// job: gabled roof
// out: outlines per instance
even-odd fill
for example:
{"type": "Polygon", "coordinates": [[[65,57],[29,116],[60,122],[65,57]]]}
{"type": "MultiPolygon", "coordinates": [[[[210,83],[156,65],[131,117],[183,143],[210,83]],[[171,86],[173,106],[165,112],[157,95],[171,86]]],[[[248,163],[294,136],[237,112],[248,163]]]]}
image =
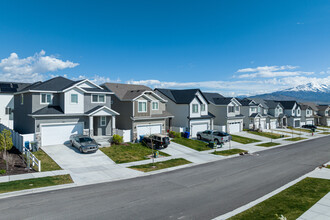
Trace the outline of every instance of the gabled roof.
{"type": "Polygon", "coordinates": [[[36,111],[31,114],[32,115],[57,115],[64,114],[64,113],[60,106],[47,106],[43,108],[36,111]]]}
{"type": "Polygon", "coordinates": [[[238,99],[238,100],[241,104],[243,106],[257,106],[259,105],[255,103],[255,101],[245,98],[243,99],[238,99]]]}
{"type": "Polygon", "coordinates": [[[329,105],[318,105],[318,109],[321,111],[324,111],[330,107],[329,105]]]}
{"type": "Polygon", "coordinates": [[[299,104],[295,101],[275,101],[281,103],[284,108],[287,109],[293,109],[294,105],[297,104],[297,105],[299,104]]]}
{"type": "Polygon", "coordinates": [[[0,93],[9,93],[11,94],[21,90],[30,85],[30,83],[11,82],[0,82],[0,93]]]}
{"type": "Polygon", "coordinates": [[[184,89],[180,90],[168,89],[157,88],[154,90],[158,91],[177,104],[190,104],[192,100],[196,97],[196,93],[198,93],[199,92],[204,98],[207,103],[209,103],[208,99],[207,99],[201,91],[200,89],[184,89]]]}
{"type": "Polygon", "coordinates": [[[31,90],[42,91],[50,91],[54,92],[61,91],[67,88],[72,86],[81,81],[75,81],[59,76],[57,77],[53,78],[43,82],[37,82],[19,91],[20,92],[31,90]]]}
{"type": "Polygon", "coordinates": [[[221,95],[218,93],[203,93],[204,95],[210,103],[212,103],[216,105],[227,105],[234,99],[236,98],[230,97],[225,97],[221,95]]]}
{"type": "Polygon", "coordinates": [[[95,107],[90,110],[84,113],[87,115],[93,115],[98,112],[105,109],[105,110],[110,111],[112,115],[119,115],[119,113],[110,108],[106,106],[97,106],[95,107]]]}
{"type": "Polygon", "coordinates": [[[306,102],[302,103],[302,104],[310,106],[314,111],[318,111],[319,109],[318,110],[318,105],[312,102],[306,102]]]}
{"type": "Polygon", "coordinates": [[[268,109],[269,107],[264,99],[258,98],[250,98],[248,99],[253,100],[257,103],[261,104],[264,108],[268,109]]]}
{"type": "Polygon", "coordinates": [[[106,83],[101,86],[103,86],[107,88],[111,91],[121,100],[132,100],[141,95],[146,91],[151,91],[152,93],[152,89],[146,86],[142,85],[129,84],[115,83],[106,83]]]}
{"type": "Polygon", "coordinates": [[[301,103],[299,104],[302,111],[303,110],[311,109],[313,108],[308,105],[302,104],[301,103]]]}

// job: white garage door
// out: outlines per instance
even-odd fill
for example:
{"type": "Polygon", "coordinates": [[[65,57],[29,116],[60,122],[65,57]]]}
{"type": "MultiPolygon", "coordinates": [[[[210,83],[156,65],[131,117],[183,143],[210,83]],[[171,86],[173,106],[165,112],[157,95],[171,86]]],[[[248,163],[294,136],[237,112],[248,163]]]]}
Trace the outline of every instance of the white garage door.
{"type": "Polygon", "coordinates": [[[266,128],[266,120],[260,120],[260,129],[262,130],[266,128]]]}
{"type": "Polygon", "coordinates": [[[160,134],[162,129],[162,125],[160,124],[152,124],[150,125],[143,125],[137,126],[137,137],[140,138],[140,136],[150,134],[160,134]]]}
{"type": "Polygon", "coordinates": [[[241,131],[240,128],[240,123],[231,123],[230,125],[229,123],[228,130],[228,131],[230,134],[237,133],[241,131]]]}
{"type": "Polygon", "coordinates": [[[208,130],[208,123],[205,123],[201,124],[192,124],[191,127],[191,135],[192,137],[196,137],[197,136],[197,132],[208,130]]]}
{"type": "Polygon", "coordinates": [[[270,129],[275,129],[276,127],[276,121],[271,121],[270,124],[270,129]]]}
{"type": "Polygon", "coordinates": [[[313,125],[314,123],[314,121],[312,120],[306,120],[306,124],[309,125],[313,125]]]}
{"type": "Polygon", "coordinates": [[[330,119],[328,119],[327,122],[327,126],[330,126],[330,119]]]}
{"type": "Polygon", "coordinates": [[[50,145],[63,144],[70,139],[70,135],[75,134],[83,134],[83,123],[73,123],[71,124],[62,124],[42,125],[41,123],[41,142],[42,146],[50,145]]]}

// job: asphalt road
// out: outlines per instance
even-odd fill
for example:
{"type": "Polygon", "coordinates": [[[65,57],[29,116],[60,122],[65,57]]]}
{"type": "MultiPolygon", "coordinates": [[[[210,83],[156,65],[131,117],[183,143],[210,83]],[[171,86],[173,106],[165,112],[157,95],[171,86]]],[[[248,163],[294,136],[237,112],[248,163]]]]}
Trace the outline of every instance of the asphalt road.
{"type": "Polygon", "coordinates": [[[257,155],[242,156],[155,175],[108,183],[104,183],[29,195],[0,200],[0,219],[6,219],[137,219],[210,219],[229,212],[262,196],[311,171],[321,164],[328,162],[330,158],[330,136],[325,137],[261,152],[257,155]]]}

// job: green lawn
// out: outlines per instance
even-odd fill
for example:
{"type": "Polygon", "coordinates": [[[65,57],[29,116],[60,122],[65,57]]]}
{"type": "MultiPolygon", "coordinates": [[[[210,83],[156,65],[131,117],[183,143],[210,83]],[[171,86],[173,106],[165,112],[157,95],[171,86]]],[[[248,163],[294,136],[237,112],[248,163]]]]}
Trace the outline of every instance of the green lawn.
{"type": "Polygon", "coordinates": [[[191,162],[182,158],[175,158],[177,159],[166,160],[168,161],[157,162],[153,164],[153,163],[146,164],[142,165],[132,166],[128,168],[130,168],[141,171],[146,172],[148,172],[163,169],[171,167],[173,167],[177,166],[191,163],[191,162]]]}
{"type": "MultiPolygon", "coordinates": [[[[283,135],[275,133],[267,132],[261,132],[253,131],[249,131],[247,132],[252,134],[261,136],[274,139],[282,138],[283,135]]],[[[285,137],[287,137],[286,135],[285,137]]]]}
{"type": "Polygon", "coordinates": [[[330,165],[327,165],[326,168],[330,169],[330,165]]]}
{"type": "Polygon", "coordinates": [[[301,135],[299,133],[286,131],[278,130],[274,130],[276,131],[285,133],[290,134],[301,135]]]}
{"type": "MultiPolygon", "coordinates": [[[[41,149],[40,148],[37,152],[33,152],[33,153],[37,158],[37,159],[41,161],[41,171],[46,171],[61,170],[61,167],[50,157],[41,149]]],[[[33,168],[36,170],[38,170],[37,166],[35,165],[33,168]]]]}
{"type": "Polygon", "coordinates": [[[238,149],[229,149],[231,150],[216,151],[212,152],[212,154],[224,156],[228,156],[241,153],[247,152],[246,150],[238,149]]]}
{"type": "Polygon", "coordinates": [[[0,193],[3,193],[15,191],[37,188],[51,186],[64,184],[73,183],[73,182],[70,175],[68,174],[66,175],[61,175],[46,177],[30,179],[13,181],[8,182],[0,183],[0,193]]]}
{"type": "Polygon", "coordinates": [[[329,135],[330,133],[330,132],[323,132],[319,134],[329,135]]]}
{"type": "Polygon", "coordinates": [[[296,137],[294,138],[285,139],[283,140],[290,141],[298,141],[303,140],[308,138],[296,137]]]}
{"type": "MultiPolygon", "coordinates": [[[[152,154],[152,149],[149,148],[139,143],[136,143],[132,144],[130,143],[126,145],[113,145],[109,147],[105,147],[98,149],[100,150],[113,160],[114,162],[119,163],[124,163],[142,160],[149,159],[145,156],[152,154]]],[[[169,155],[163,152],[159,151],[160,155],[165,156],[169,156],[169,155]]]]}
{"type": "Polygon", "coordinates": [[[280,143],[270,142],[266,142],[268,143],[264,143],[256,145],[256,146],[269,147],[280,145],[282,145],[280,143]]]}
{"type": "Polygon", "coordinates": [[[247,144],[251,143],[260,142],[260,140],[252,139],[253,138],[248,138],[236,135],[231,135],[232,137],[232,141],[238,142],[243,144],[247,144]]]}
{"type": "Polygon", "coordinates": [[[198,140],[189,139],[180,137],[179,138],[175,138],[171,140],[174,142],[180,144],[193,149],[199,151],[210,150],[211,148],[207,145],[209,144],[198,140]]]}
{"type": "Polygon", "coordinates": [[[330,191],[330,180],[314,178],[306,178],[285,190],[270,198],[245,211],[229,219],[232,220],[260,220],[264,219],[271,220],[277,220],[276,215],[280,216],[281,215],[285,216],[289,220],[296,219],[305,212],[330,191]]]}
{"type": "Polygon", "coordinates": [[[299,131],[308,133],[312,133],[313,132],[309,129],[298,128],[288,127],[288,129],[296,131],[299,131]]]}

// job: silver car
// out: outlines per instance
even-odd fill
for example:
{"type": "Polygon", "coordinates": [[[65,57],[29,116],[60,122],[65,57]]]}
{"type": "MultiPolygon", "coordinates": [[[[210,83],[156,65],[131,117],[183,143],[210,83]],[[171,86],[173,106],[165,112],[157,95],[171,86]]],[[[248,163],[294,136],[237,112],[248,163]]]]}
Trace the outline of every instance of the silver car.
{"type": "Polygon", "coordinates": [[[197,132],[197,139],[201,140],[214,141],[218,146],[220,143],[224,143],[229,141],[233,138],[228,133],[220,131],[212,130],[208,130],[201,132],[197,132]]]}
{"type": "Polygon", "coordinates": [[[94,152],[98,150],[99,145],[95,140],[90,137],[86,135],[71,135],[70,137],[70,141],[73,147],[76,147],[81,153],[94,152]]]}

